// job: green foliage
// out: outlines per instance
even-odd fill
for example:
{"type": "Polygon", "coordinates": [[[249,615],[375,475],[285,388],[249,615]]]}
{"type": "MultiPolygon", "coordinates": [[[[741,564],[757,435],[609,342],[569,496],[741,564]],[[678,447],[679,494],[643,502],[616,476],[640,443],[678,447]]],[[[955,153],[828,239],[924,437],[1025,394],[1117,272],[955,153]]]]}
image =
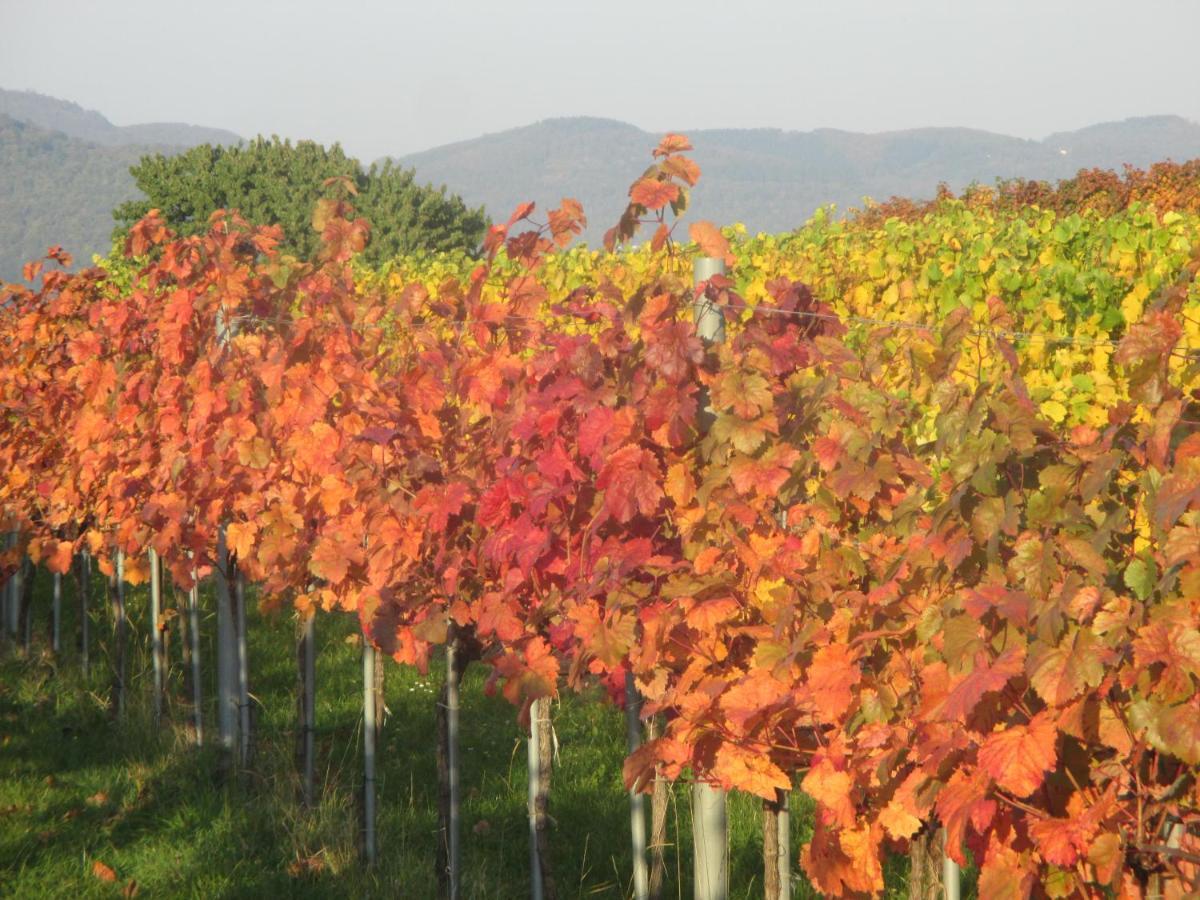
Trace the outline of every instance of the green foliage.
{"type": "Polygon", "coordinates": [[[358,192],[355,204],[359,216],[372,223],[371,238],[364,255],[369,263],[420,250],[475,249],[488,225],[482,209],[468,209],[459,197],[415,183],[413,172],[387,162],[364,170],[357,160],[346,155],[338,144],[328,148],[310,141],[292,141],[260,137],[242,146],[201,145],[177,156],[158,154],[143,157],[130,171],[146,199],[124,203],[112,212],[121,234],[152,209],[160,210],[169,227],[186,236],[203,232],[213,210],[236,209],[252,224],[283,226],[286,251],[306,259],[314,253],[320,239],[310,226],[314,205],[326,192],[325,182],[332,178],[349,178],[358,192]]]}

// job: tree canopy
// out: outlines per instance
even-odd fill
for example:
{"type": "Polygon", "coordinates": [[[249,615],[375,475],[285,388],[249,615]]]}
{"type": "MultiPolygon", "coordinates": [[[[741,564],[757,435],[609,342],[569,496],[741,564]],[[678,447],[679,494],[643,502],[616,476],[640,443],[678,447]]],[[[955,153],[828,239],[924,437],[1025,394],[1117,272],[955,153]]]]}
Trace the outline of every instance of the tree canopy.
{"type": "Polygon", "coordinates": [[[326,193],[325,182],[332,177],[349,177],[359,193],[354,202],[358,214],[371,224],[370,239],[364,254],[368,262],[378,263],[399,255],[421,250],[477,249],[488,224],[483,208],[469,209],[461,198],[442,189],[415,184],[413,171],[386,161],[364,169],[357,159],[347,156],[337,143],[328,148],[311,141],[292,142],[272,136],[233,146],[200,145],[178,155],[149,154],[130,170],[145,199],[123,203],[112,212],[122,233],[152,209],[159,209],[170,227],[184,235],[202,233],[211,213],[218,209],[237,209],[251,224],[281,224],[285,235],[284,250],[306,258],[317,248],[318,236],[310,226],[314,205],[326,193]]]}

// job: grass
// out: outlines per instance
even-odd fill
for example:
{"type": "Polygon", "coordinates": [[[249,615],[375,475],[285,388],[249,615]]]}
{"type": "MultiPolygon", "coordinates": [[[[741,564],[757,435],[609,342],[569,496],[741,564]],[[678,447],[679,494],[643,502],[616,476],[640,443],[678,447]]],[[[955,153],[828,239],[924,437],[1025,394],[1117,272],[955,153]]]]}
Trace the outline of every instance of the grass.
{"type": "MultiPolygon", "coordinates": [[[[437,820],[434,706],[442,678],[388,664],[379,778],[378,865],[369,871],[359,861],[361,758],[361,671],[356,624],[348,615],[318,618],[317,693],[318,795],[314,808],[303,809],[293,762],[296,683],[293,621],[287,616],[250,616],[250,676],[256,711],[255,758],[249,771],[224,779],[217,750],[190,747],[177,630],[172,636],[171,699],[161,729],[152,723],[145,589],[130,591],[132,631],[128,707],[124,720],[114,723],[107,710],[109,620],[93,601],[93,677],[84,681],[78,668],[74,593],[64,586],[63,651],[56,660],[44,647],[50,576],[41,572],[37,585],[34,650],[26,657],[9,644],[0,661],[0,895],[26,898],[143,896],[160,897],[437,897],[434,860],[437,820]],[[92,870],[98,860],[113,871],[116,881],[106,881],[92,870]]],[[[565,696],[552,710],[559,751],[551,793],[553,871],[562,897],[630,897],[627,799],[619,779],[624,750],[623,716],[594,697],[565,696]]],[[[462,690],[463,892],[464,898],[520,898],[528,895],[525,751],[512,706],[484,692],[485,671],[476,665],[467,672],[462,690]]],[[[736,793],[729,798],[731,896],[751,899],[762,895],[760,809],[757,799],[736,793]]],[[[689,897],[691,866],[688,793],[677,785],[669,807],[666,897],[689,897]]],[[[793,796],[792,845],[794,855],[810,830],[810,803],[798,792],[793,796]]],[[[206,727],[213,722],[211,646],[204,646],[206,727]]],[[[904,859],[888,868],[889,895],[904,896],[904,859]]],[[[793,897],[817,896],[798,872],[793,897]]],[[[210,597],[206,599],[205,635],[215,632],[210,597]]],[[[98,578],[92,596],[102,596],[98,578]]]]}

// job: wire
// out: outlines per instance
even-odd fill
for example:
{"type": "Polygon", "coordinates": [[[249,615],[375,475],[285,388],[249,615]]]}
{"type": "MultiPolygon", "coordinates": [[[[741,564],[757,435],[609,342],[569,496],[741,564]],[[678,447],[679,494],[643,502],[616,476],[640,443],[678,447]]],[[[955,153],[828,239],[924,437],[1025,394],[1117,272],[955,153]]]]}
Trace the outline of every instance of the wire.
{"type": "MultiPolygon", "coordinates": [[[[889,320],[858,316],[844,316],[807,310],[786,310],[772,307],[728,304],[722,306],[709,302],[701,305],[719,311],[728,310],[801,319],[830,321],[842,324],[855,324],[879,328],[899,328],[936,333],[942,328],[942,324],[901,320],[889,320]]],[[[1118,347],[1122,342],[1117,339],[1079,336],[1054,336],[1029,332],[975,327],[968,331],[968,335],[1019,342],[1041,341],[1049,345],[1118,347]]],[[[545,317],[509,314],[496,319],[482,320],[443,321],[440,326],[461,330],[481,324],[498,324],[502,322],[535,322],[546,324],[545,317]]],[[[299,320],[273,318],[245,315],[232,318],[239,320],[291,324],[299,320]]],[[[1172,355],[1191,359],[1200,357],[1200,350],[1190,351],[1172,351],[1172,355]]]]}
{"type": "MultiPolygon", "coordinates": [[[[940,325],[899,320],[893,321],[856,316],[840,316],[836,314],[799,310],[729,305],[724,308],[751,312],[755,314],[777,315],[868,325],[881,328],[901,328],[934,332],[939,331],[940,325]]],[[[1053,336],[1034,333],[996,329],[974,328],[966,333],[973,336],[1001,338],[1014,342],[1040,340],[1047,344],[1062,345],[1119,347],[1122,340],[1107,338],[1095,338],[1079,336],[1053,336]]],[[[1171,355],[1193,358],[1200,358],[1200,350],[1192,351],[1172,351],[1171,355]]]]}

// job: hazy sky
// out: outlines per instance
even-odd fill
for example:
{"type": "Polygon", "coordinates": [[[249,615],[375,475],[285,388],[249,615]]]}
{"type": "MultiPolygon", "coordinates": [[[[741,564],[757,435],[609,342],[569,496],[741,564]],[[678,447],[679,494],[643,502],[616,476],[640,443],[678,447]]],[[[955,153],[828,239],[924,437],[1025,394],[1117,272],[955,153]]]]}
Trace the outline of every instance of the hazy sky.
{"type": "Polygon", "coordinates": [[[363,0],[0,0],[0,87],[38,90],[100,111],[117,124],[174,120],[227,128],[246,136],[262,133],[340,143],[365,160],[410,152],[555,116],[590,115],[622,119],[651,131],[708,127],[840,128],[873,131],[932,125],[962,125],[1028,137],[1136,115],[1175,113],[1200,120],[1200,2],[1194,0],[755,0],[643,2],[575,0],[445,0],[441,3],[363,0]]]}

